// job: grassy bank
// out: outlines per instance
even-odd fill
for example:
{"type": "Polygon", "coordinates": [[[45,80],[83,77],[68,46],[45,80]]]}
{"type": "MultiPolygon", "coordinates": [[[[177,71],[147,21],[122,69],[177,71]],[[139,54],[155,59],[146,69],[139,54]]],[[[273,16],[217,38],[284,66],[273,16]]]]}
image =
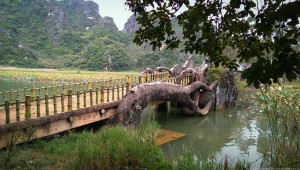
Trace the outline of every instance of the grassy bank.
{"type": "Polygon", "coordinates": [[[96,81],[105,79],[116,78],[123,78],[127,76],[132,76],[139,75],[139,72],[130,71],[118,72],[98,72],[94,71],[78,70],[67,70],[45,69],[24,69],[8,67],[0,67],[0,78],[21,79],[39,81],[61,81],[70,82],[91,81],[96,81]]]}
{"type": "Polygon", "coordinates": [[[103,128],[96,132],[86,131],[78,133],[70,133],[66,135],[49,140],[37,140],[29,144],[25,144],[21,146],[14,146],[5,150],[0,151],[0,169],[154,169],[210,169],[241,169],[246,166],[250,166],[241,161],[236,163],[232,163],[226,160],[218,162],[213,159],[201,160],[196,157],[189,149],[183,149],[180,156],[171,160],[165,158],[159,147],[154,145],[154,140],[158,133],[158,124],[154,122],[144,124],[140,129],[128,129],[118,126],[107,128],[103,128]]]}

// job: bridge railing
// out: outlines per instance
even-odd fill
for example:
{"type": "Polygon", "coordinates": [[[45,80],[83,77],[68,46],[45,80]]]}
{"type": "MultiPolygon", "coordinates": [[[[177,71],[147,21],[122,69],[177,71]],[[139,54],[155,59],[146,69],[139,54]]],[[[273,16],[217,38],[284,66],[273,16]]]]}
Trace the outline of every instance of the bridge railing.
{"type": "MultiPolygon", "coordinates": [[[[55,86],[37,87],[34,86],[28,90],[27,88],[2,92],[0,92],[0,124],[8,124],[13,122],[17,122],[43,116],[52,115],[78,109],[109,102],[117,101],[123,98],[128,90],[142,83],[156,81],[158,80],[173,83],[175,83],[175,77],[169,77],[169,73],[161,73],[157,74],[136,76],[132,76],[118,79],[111,79],[93,82],[87,82],[68,84],[64,84],[55,86]]],[[[182,80],[181,84],[186,85],[189,77],[187,76],[182,80]]]]}

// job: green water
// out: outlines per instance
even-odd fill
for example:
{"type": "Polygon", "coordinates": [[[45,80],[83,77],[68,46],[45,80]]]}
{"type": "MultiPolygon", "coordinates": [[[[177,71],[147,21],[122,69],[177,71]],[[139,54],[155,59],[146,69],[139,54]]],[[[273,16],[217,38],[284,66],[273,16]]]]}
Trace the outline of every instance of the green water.
{"type": "Polygon", "coordinates": [[[24,89],[27,89],[28,94],[29,93],[33,86],[37,88],[38,87],[43,87],[48,86],[53,84],[53,82],[45,82],[26,80],[28,81],[23,80],[13,79],[1,79],[0,77],[0,104],[5,102],[5,97],[7,100],[8,96],[11,96],[13,98],[17,98],[17,90],[20,89],[20,91],[23,91],[20,96],[21,101],[22,100],[25,100],[24,89]],[[14,91],[13,92],[13,93],[10,92],[14,91]]]}
{"type": "Polygon", "coordinates": [[[0,79],[0,92],[13,90],[17,90],[19,88],[21,89],[28,88],[30,89],[33,85],[37,87],[43,87],[49,85],[49,82],[45,82],[31,81],[18,80],[8,79],[0,79]]]}
{"type": "Polygon", "coordinates": [[[189,116],[183,115],[181,109],[170,107],[165,112],[156,111],[154,106],[146,108],[143,113],[143,121],[153,118],[158,121],[162,128],[165,129],[186,134],[186,136],[175,140],[166,144],[163,144],[161,147],[168,157],[176,156],[176,154],[181,153],[183,146],[190,148],[194,152],[197,157],[205,158],[213,157],[217,160],[222,160],[226,157],[232,162],[239,160],[245,160],[251,162],[251,168],[259,168],[262,161],[262,157],[268,147],[267,135],[269,132],[267,122],[261,114],[256,111],[255,107],[251,107],[249,103],[244,101],[239,101],[236,106],[224,110],[220,112],[211,112],[206,116],[189,116]]]}
{"type": "MultiPolygon", "coordinates": [[[[146,121],[153,118],[158,121],[162,128],[186,134],[186,136],[163,145],[161,147],[167,156],[176,156],[176,154],[180,153],[183,146],[191,148],[198,157],[206,158],[213,156],[218,160],[223,160],[226,155],[229,160],[237,160],[237,159],[250,161],[252,163],[251,168],[258,168],[262,160],[262,156],[268,146],[267,135],[270,133],[268,129],[266,121],[262,115],[257,112],[253,104],[256,101],[249,101],[249,96],[242,94],[243,100],[238,101],[235,107],[228,108],[220,112],[211,112],[206,116],[184,116],[179,108],[169,107],[164,111],[158,111],[152,106],[147,107],[143,112],[141,120],[146,121]]],[[[0,92],[15,89],[28,87],[29,89],[33,84],[37,87],[41,86],[52,85],[47,82],[24,81],[20,80],[14,80],[0,79],[0,92]]]]}

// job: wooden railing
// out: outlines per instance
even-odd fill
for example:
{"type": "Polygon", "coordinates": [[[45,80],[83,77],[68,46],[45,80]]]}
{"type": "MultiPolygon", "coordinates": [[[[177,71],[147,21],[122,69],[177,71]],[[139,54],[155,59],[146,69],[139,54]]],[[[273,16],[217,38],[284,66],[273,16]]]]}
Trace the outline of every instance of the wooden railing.
{"type": "MultiPolygon", "coordinates": [[[[39,88],[33,87],[29,89],[26,88],[22,89],[0,92],[0,124],[8,124],[13,122],[17,122],[43,116],[52,115],[78,109],[109,102],[117,101],[123,98],[127,91],[131,88],[142,83],[161,80],[166,82],[175,83],[175,77],[169,77],[169,73],[161,73],[159,74],[135,76],[117,79],[112,79],[94,82],[86,82],[60,85],[56,86],[48,86],[39,88]]],[[[182,80],[181,84],[186,85],[189,78],[188,76],[182,80]]]]}

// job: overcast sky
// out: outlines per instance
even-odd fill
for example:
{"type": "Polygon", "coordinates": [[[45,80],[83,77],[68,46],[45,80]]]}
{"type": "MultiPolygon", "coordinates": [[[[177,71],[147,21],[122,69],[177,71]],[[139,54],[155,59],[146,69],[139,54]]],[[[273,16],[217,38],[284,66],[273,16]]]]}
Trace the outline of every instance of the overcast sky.
{"type": "MultiPolygon", "coordinates": [[[[129,8],[125,6],[125,0],[92,0],[95,2],[99,5],[99,9],[101,17],[108,16],[113,17],[115,23],[119,30],[123,30],[124,25],[133,13],[127,9],[129,8]]],[[[195,0],[190,0],[190,4],[194,4],[195,0]]],[[[224,0],[227,1],[229,0],[224,0]]],[[[183,10],[185,9],[184,7],[183,10]]]]}
{"type": "Polygon", "coordinates": [[[125,0],[92,0],[95,2],[99,5],[99,8],[101,17],[108,16],[113,17],[115,23],[119,30],[123,30],[124,25],[132,14],[132,12],[128,10],[124,4],[125,2],[125,0]]]}

